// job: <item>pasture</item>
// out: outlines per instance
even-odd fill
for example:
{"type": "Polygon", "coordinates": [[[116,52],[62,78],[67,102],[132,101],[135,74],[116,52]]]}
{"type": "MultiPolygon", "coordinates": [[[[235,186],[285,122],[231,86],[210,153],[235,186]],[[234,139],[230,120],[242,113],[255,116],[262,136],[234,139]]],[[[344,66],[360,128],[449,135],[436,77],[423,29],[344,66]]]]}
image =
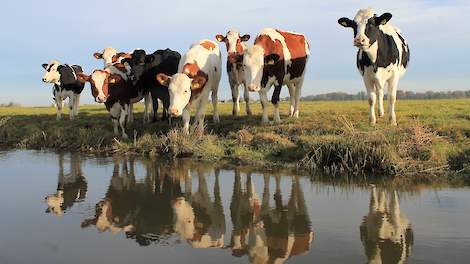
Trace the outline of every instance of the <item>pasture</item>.
{"type": "Polygon", "coordinates": [[[242,103],[239,117],[232,117],[232,102],[219,103],[220,124],[213,124],[210,105],[207,109],[205,135],[193,133],[187,135],[180,130],[181,118],[174,120],[170,127],[163,121],[142,125],[142,104],[135,105],[136,121],[127,127],[129,140],[114,138],[108,113],[102,105],[82,105],[77,120],[68,120],[68,108],[59,122],[55,118],[56,110],[52,107],[14,107],[0,108],[0,144],[3,149],[16,148],[68,150],[100,154],[117,154],[159,156],[171,158],[190,157],[197,160],[213,161],[266,167],[270,168],[289,167],[313,173],[319,172],[336,177],[354,177],[366,175],[374,177],[392,176],[396,179],[438,181],[470,174],[470,99],[454,99],[450,100],[405,100],[397,102],[397,128],[388,124],[387,117],[379,118],[376,127],[368,125],[368,106],[366,101],[337,101],[301,102],[300,119],[288,119],[288,103],[284,102],[280,105],[282,124],[276,125],[272,123],[272,106],[268,107],[271,121],[269,125],[261,125],[261,108],[259,102],[251,102],[254,116],[246,117],[242,103]]]}

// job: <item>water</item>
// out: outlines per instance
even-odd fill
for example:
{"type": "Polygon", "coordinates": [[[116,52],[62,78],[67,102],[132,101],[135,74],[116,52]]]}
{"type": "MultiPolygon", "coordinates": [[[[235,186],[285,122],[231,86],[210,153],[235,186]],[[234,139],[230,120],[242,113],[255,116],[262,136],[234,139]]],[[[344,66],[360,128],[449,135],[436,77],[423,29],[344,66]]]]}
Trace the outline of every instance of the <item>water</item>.
{"type": "Polygon", "coordinates": [[[243,263],[467,263],[470,256],[470,189],[432,189],[417,185],[406,192],[380,188],[349,186],[344,187],[315,182],[306,177],[277,173],[259,173],[242,168],[234,169],[215,169],[211,166],[185,161],[171,166],[148,160],[132,160],[121,158],[93,158],[67,153],[62,154],[28,151],[0,152],[0,213],[0,263],[243,263]]]}

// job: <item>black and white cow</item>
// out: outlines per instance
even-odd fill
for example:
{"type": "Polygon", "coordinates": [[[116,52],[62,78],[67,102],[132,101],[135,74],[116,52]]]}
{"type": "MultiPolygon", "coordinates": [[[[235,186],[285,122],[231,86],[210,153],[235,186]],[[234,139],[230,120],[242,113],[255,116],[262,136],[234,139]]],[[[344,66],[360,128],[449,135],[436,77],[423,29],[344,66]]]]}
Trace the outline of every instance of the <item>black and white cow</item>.
{"type": "Polygon", "coordinates": [[[168,88],[158,82],[156,76],[161,73],[171,76],[177,72],[179,63],[181,56],[179,53],[170,49],[163,50],[158,50],[148,56],[144,50],[136,50],[131,54],[131,58],[123,60],[123,63],[131,66],[131,79],[136,89],[144,93],[150,93],[152,99],[154,116],[153,117],[153,121],[155,121],[158,108],[158,101],[160,101],[163,105],[162,119],[168,119],[169,117],[167,113],[170,102],[168,88]]]}
{"type": "Polygon", "coordinates": [[[42,79],[43,82],[54,84],[53,91],[54,100],[57,108],[57,120],[61,119],[61,115],[63,104],[63,100],[69,98],[70,119],[74,119],[77,114],[78,116],[78,110],[80,95],[84,88],[84,84],[78,81],[77,74],[83,73],[82,66],[74,65],[60,64],[58,61],[54,60],[47,64],[42,64],[42,66],[46,71],[42,79]]]}
{"type": "Polygon", "coordinates": [[[388,85],[389,118],[391,125],[396,125],[395,107],[397,88],[399,80],[405,73],[409,62],[410,54],[409,48],[399,29],[388,23],[392,16],[390,13],[385,13],[380,16],[376,15],[373,9],[360,9],[353,20],[344,17],[339,19],[338,23],[344,27],[351,27],[354,31],[353,45],[359,49],[357,55],[357,66],[363,78],[368,93],[370,109],[369,112],[369,123],[376,124],[375,105],[378,97],[378,111],[380,117],[384,115],[383,103],[384,89],[385,85],[388,85]]]}
{"type": "Polygon", "coordinates": [[[246,49],[247,48],[245,42],[250,39],[250,35],[246,34],[241,36],[238,30],[229,30],[224,37],[221,33],[216,36],[217,41],[226,43],[227,53],[227,71],[232,94],[233,105],[233,109],[232,113],[235,117],[238,114],[240,106],[239,107],[240,96],[239,87],[243,84],[244,92],[244,99],[246,103],[246,112],[249,117],[252,113],[249,103],[250,99],[248,89],[244,81],[244,77],[243,56],[246,49]]]}

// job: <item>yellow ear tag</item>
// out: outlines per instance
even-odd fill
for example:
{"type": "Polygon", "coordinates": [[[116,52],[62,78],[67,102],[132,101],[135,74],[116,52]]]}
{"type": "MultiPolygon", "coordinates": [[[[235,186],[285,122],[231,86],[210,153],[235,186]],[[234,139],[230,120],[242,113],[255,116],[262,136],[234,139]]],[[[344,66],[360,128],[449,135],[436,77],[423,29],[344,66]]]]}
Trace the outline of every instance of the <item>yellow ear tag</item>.
{"type": "Polygon", "coordinates": [[[267,65],[274,65],[275,64],[274,60],[269,60],[271,61],[268,61],[267,65]]]}
{"type": "Polygon", "coordinates": [[[199,89],[200,88],[200,84],[199,83],[195,83],[193,86],[194,89],[199,89]]]}
{"type": "Polygon", "coordinates": [[[116,79],[113,78],[109,80],[109,83],[116,83],[116,79]]]}

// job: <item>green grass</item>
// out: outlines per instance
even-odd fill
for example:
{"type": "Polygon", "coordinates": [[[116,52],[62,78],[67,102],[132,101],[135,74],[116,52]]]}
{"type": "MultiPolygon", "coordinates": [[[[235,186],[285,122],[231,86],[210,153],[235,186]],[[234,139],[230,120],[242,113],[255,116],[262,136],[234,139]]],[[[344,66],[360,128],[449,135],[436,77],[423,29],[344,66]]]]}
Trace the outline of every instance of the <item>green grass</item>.
{"type": "MultiPolygon", "coordinates": [[[[367,175],[378,178],[391,177],[404,182],[422,180],[439,181],[450,178],[454,179],[469,173],[470,125],[470,99],[455,99],[451,100],[404,100],[396,103],[398,127],[390,127],[386,117],[379,118],[376,126],[369,126],[367,114],[368,107],[366,101],[342,101],[302,102],[300,119],[287,118],[288,104],[283,102],[280,107],[282,124],[261,125],[260,120],[261,111],[259,102],[251,102],[254,117],[245,117],[243,103],[240,116],[232,117],[232,103],[219,103],[221,124],[213,124],[211,106],[207,109],[205,134],[186,135],[177,128],[182,122],[178,118],[171,127],[163,122],[142,125],[142,104],[136,107],[136,121],[127,128],[130,139],[125,141],[113,137],[111,121],[104,107],[100,105],[89,105],[81,106],[78,118],[70,122],[66,111],[61,121],[55,121],[55,109],[51,107],[22,107],[0,108],[0,146],[4,148],[26,148],[39,149],[44,148],[74,150],[90,153],[116,153],[171,157],[191,157],[195,159],[270,167],[287,167],[319,173],[360,177],[367,175]]],[[[269,109],[271,120],[273,107],[269,109]]]]}

